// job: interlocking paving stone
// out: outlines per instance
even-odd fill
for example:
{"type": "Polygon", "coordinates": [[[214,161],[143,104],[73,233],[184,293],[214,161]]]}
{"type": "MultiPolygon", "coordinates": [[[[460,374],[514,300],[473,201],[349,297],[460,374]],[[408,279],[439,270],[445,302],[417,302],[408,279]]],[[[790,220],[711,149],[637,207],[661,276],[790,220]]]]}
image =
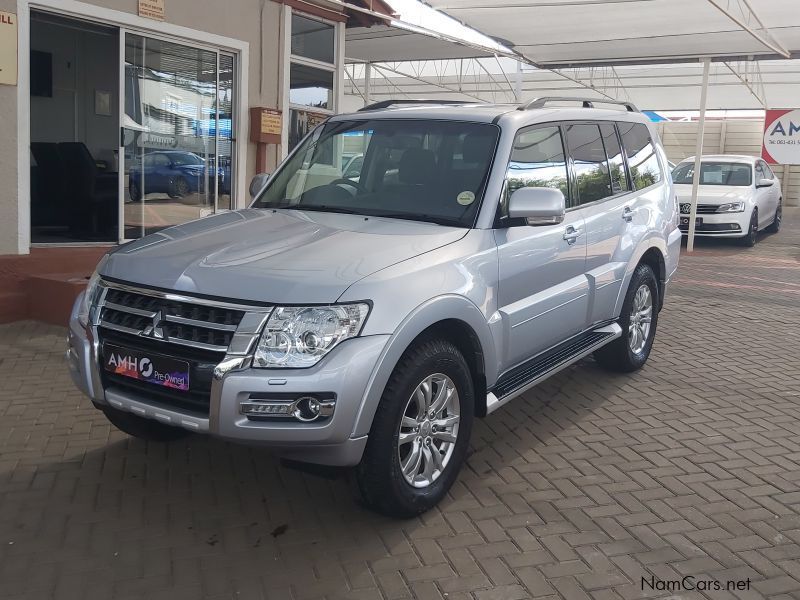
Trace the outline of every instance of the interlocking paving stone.
{"type": "Polygon", "coordinates": [[[417,519],[396,522],[370,513],[353,500],[347,478],[325,479],[283,468],[268,451],[197,437],[166,446],[136,441],[117,431],[72,386],[63,361],[65,329],[29,322],[0,326],[0,366],[5,374],[0,395],[0,599],[198,600],[403,599],[478,600],[518,598],[616,600],[680,598],[799,600],[800,584],[800,209],[786,209],[784,231],[763,237],[753,250],[718,241],[699,241],[696,254],[683,257],[678,277],[671,286],[651,359],[644,369],[632,375],[607,374],[587,358],[476,425],[469,460],[448,498],[438,508],[417,519]],[[708,581],[752,580],[750,591],[655,591],[642,588],[641,577],[674,580],[687,574],[708,581]]]}

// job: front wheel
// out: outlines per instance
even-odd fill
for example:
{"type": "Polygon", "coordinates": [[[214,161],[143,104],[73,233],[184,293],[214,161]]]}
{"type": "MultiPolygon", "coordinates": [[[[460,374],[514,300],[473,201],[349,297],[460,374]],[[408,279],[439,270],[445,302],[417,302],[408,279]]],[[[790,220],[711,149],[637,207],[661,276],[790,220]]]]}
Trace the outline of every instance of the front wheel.
{"type": "Polygon", "coordinates": [[[746,247],[753,247],[757,244],[758,226],[758,213],[755,209],[752,214],[747,233],[744,237],[740,238],[740,243],[746,247]]]}
{"type": "Polygon", "coordinates": [[[363,498],[369,507],[386,515],[405,518],[420,514],[434,507],[444,496],[454,483],[467,452],[472,425],[475,401],[471,374],[463,355],[451,342],[441,339],[429,339],[412,346],[398,363],[385,389],[374,418],[363,458],[356,471],[358,484],[363,498]]]}
{"type": "Polygon", "coordinates": [[[659,290],[655,275],[651,267],[641,263],[634,272],[624,301],[619,322],[623,332],[621,337],[601,348],[594,353],[595,358],[600,365],[610,370],[621,372],[630,372],[640,369],[646,362],[652,349],[657,327],[659,290]]]}
{"type": "Polygon", "coordinates": [[[782,219],[782,201],[779,201],[775,214],[773,221],[767,229],[771,233],[778,233],[780,230],[782,219]]]}

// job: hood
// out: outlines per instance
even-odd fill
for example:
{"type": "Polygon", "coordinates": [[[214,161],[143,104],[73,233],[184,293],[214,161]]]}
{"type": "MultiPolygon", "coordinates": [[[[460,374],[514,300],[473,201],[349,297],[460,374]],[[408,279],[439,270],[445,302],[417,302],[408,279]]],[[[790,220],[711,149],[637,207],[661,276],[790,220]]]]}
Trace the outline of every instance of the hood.
{"type": "Polygon", "coordinates": [[[245,209],[221,214],[170,228],[121,246],[111,253],[101,269],[101,275],[127,282],[189,293],[265,303],[310,304],[335,302],[351,284],[389,266],[457,241],[466,235],[467,229],[446,227],[427,223],[351,215],[283,210],[245,209]]]}
{"type": "MultiPolygon", "coordinates": [[[[739,201],[745,201],[749,199],[752,193],[751,187],[737,186],[709,185],[700,185],[698,188],[698,204],[710,204],[717,205],[739,201]]],[[[677,184],[673,187],[680,203],[691,202],[692,186],[685,184],[677,184]]]]}

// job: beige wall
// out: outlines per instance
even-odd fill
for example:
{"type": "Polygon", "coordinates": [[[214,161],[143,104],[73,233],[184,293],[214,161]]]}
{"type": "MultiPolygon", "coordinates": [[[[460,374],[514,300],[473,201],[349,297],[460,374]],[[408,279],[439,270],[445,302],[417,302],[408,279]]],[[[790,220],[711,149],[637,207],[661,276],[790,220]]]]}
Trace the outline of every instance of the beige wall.
{"type": "MultiPolygon", "coordinates": [[[[197,30],[243,41],[249,43],[248,99],[248,106],[278,107],[280,103],[282,5],[268,0],[230,0],[216,4],[200,3],[195,0],[165,0],[166,22],[197,30]]],[[[0,85],[0,183],[0,254],[12,254],[18,252],[17,143],[17,87],[0,85]]],[[[137,14],[138,0],[88,0],[88,3],[114,10],[137,14]]],[[[248,143],[246,177],[247,183],[255,171],[255,145],[239,138],[238,143],[248,143]]],[[[0,10],[16,12],[16,0],[0,0],[0,10]]],[[[277,148],[271,145],[268,154],[268,165],[272,168],[277,162],[277,148]]],[[[247,194],[247,189],[237,190],[240,198],[247,194]]],[[[245,114],[238,117],[247,121],[250,115],[245,114]]],[[[203,36],[199,33],[197,42],[203,43],[203,36]]],[[[28,168],[26,163],[18,168],[28,168]]]]}
{"type": "MultiPolygon", "coordinates": [[[[726,121],[707,121],[703,136],[704,154],[739,154],[760,156],[761,152],[764,126],[763,120],[730,120],[726,121]]],[[[657,127],[669,159],[675,163],[695,154],[698,129],[698,122],[660,122],[657,127]]],[[[784,193],[784,201],[787,206],[800,206],[800,166],[773,166],[774,171],[782,181],[784,193]]]]}
{"type": "MultiPolygon", "coordinates": [[[[0,149],[0,254],[17,253],[18,243],[17,236],[18,232],[17,177],[17,88],[13,86],[0,85],[0,149]]],[[[0,10],[16,13],[16,0],[0,0],[0,10]]]]}

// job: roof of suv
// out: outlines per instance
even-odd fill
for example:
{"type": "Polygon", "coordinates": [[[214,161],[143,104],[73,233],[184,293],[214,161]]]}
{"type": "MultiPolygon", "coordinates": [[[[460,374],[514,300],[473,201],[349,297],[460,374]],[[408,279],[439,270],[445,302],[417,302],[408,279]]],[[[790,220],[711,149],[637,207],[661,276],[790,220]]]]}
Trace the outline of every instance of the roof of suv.
{"type": "MultiPolygon", "coordinates": [[[[424,103],[367,109],[354,113],[338,115],[331,118],[332,121],[375,119],[422,119],[451,120],[492,123],[509,120],[519,125],[556,120],[583,120],[587,119],[629,121],[646,123],[650,120],[643,113],[622,108],[588,108],[572,106],[551,106],[522,109],[518,104],[489,104],[485,103],[463,104],[436,104],[433,100],[430,104],[424,103]]],[[[584,99],[574,99],[576,103],[584,99]]]]}

